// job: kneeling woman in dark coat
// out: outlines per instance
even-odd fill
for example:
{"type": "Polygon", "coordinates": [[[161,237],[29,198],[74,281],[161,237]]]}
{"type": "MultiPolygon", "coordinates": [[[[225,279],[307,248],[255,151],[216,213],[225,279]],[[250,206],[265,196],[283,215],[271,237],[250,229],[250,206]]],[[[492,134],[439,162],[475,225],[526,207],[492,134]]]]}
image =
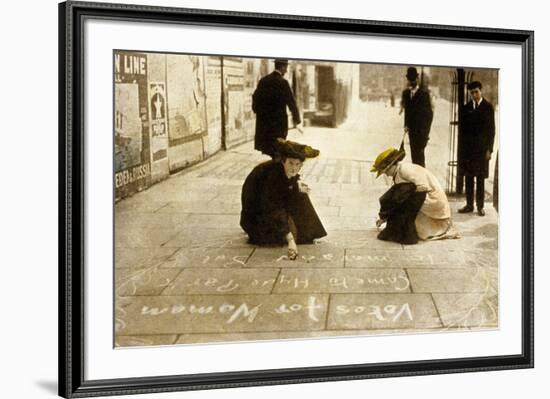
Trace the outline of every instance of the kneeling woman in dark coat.
{"type": "Polygon", "coordinates": [[[327,234],[308,196],[309,188],[303,183],[299,181],[299,172],[306,158],[318,157],[319,151],[308,146],[280,139],[277,143],[278,151],[281,155],[281,161],[272,160],[262,163],[255,167],[245,180],[242,190],[242,207],[240,225],[249,236],[249,243],[260,245],[287,244],[289,259],[296,259],[298,252],[297,244],[312,243],[314,239],[323,237],[327,234]]]}

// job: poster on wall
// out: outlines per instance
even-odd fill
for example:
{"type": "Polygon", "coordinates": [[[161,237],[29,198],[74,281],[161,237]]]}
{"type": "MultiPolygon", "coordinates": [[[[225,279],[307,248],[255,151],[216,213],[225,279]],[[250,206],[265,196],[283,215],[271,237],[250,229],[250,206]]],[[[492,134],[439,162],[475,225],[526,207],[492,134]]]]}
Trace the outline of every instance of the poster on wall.
{"type": "Polygon", "coordinates": [[[245,72],[243,77],[244,87],[244,128],[247,141],[253,139],[255,130],[255,120],[256,118],[255,114],[252,110],[252,96],[259,80],[261,79],[260,68],[261,60],[252,58],[244,59],[244,66],[245,72]]]}
{"type": "Polygon", "coordinates": [[[224,108],[225,106],[225,119],[226,143],[229,148],[246,140],[246,133],[244,130],[245,108],[244,77],[244,67],[242,58],[230,57],[224,57],[223,64],[225,99],[224,108]]]}
{"type": "Polygon", "coordinates": [[[207,124],[208,138],[207,153],[210,155],[218,151],[222,146],[222,131],[221,108],[221,67],[221,57],[212,56],[207,57],[206,70],[205,85],[207,124]]]}
{"type": "Polygon", "coordinates": [[[152,143],[152,156],[153,162],[167,158],[167,151],[166,151],[168,135],[168,128],[166,114],[166,97],[165,82],[149,82],[149,102],[151,119],[150,124],[152,143]]]}
{"type": "Polygon", "coordinates": [[[170,146],[175,146],[181,144],[189,136],[206,133],[204,80],[202,74],[202,66],[201,57],[189,55],[169,55],[167,59],[167,84],[170,101],[168,105],[170,146]]]}
{"type": "Polygon", "coordinates": [[[148,126],[149,118],[147,90],[147,55],[142,53],[115,51],[114,56],[114,95],[115,99],[114,110],[114,139],[115,197],[119,199],[132,194],[148,186],[150,179],[150,147],[148,126]]]}
{"type": "Polygon", "coordinates": [[[164,137],[167,135],[166,120],[166,116],[165,87],[163,82],[159,83],[150,83],[150,103],[152,112],[151,115],[151,127],[152,137],[164,137]]]}
{"type": "Polygon", "coordinates": [[[115,119],[114,123],[115,133],[115,138],[114,142],[115,148],[115,170],[120,171],[136,165],[141,162],[142,141],[142,126],[139,111],[139,89],[137,84],[129,83],[126,84],[122,83],[115,86],[115,119]]]}

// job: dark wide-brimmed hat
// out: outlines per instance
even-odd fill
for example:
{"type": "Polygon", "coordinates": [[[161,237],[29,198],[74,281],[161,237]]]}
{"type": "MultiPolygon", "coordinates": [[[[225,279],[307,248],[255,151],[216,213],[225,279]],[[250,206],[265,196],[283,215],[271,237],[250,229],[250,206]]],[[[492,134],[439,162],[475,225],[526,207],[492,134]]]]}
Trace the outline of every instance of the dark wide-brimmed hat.
{"type": "Polygon", "coordinates": [[[406,76],[408,80],[410,80],[417,79],[419,75],[416,68],[414,67],[408,67],[407,70],[406,76]]]}
{"type": "Polygon", "coordinates": [[[303,161],[307,158],[314,158],[321,154],[319,150],[315,149],[310,146],[287,140],[279,138],[275,145],[277,151],[282,157],[289,158],[299,159],[303,161]]]}
{"type": "Polygon", "coordinates": [[[393,148],[389,148],[379,154],[376,159],[370,171],[373,172],[377,172],[377,178],[391,166],[405,158],[405,151],[393,148]]]}

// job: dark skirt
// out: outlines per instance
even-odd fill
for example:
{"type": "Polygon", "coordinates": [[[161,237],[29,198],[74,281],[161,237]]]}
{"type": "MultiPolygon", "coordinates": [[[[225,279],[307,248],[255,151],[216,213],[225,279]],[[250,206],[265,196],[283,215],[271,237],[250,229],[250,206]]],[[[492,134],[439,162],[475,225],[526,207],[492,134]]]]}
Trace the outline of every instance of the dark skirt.
{"type": "Polygon", "coordinates": [[[416,192],[416,186],[412,183],[400,183],[392,186],[380,199],[381,206],[379,216],[382,219],[386,220],[386,226],[378,235],[378,239],[388,241],[397,242],[403,244],[416,244],[418,241],[418,237],[415,224],[416,217],[425,200],[426,196],[426,192],[416,192]]]}

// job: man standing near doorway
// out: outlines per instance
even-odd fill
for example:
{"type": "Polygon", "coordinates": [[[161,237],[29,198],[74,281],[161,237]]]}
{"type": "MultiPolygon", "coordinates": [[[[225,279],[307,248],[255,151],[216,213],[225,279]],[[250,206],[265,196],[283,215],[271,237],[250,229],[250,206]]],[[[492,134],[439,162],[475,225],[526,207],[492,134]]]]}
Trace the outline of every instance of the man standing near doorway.
{"type": "Polygon", "coordinates": [[[276,143],[278,138],[286,139],[288,132],[288,118],[286,109],[289,108],[291,112],[294,126],[300,125],[301,120],[293,93],[287,81],[284,77],[288,68],[288,60],[280,59],[275,59],[275,69],[272,73],[267,75],[260,80],[252,98],[252,108],[256,115],[255,149],[274,158],[277,156],[276,143]]]}
{"type": "Polygon", "coordinates": [[[478,81],[473,81],[466,86],[472,99],[463,107],[462,114],[460,151],[458,155],[458,163],[459,173],[465,177],[466,198],[467,204],[457,212],[462,213],[474,212],[474,178],[475,184],[477,212],[479,216],[485,216],[484,205],[485,188],[484,181],[489,175],[489,161],[492,155],[495,133],[494,107],[482,95],[482,84],[478,81]]]}
{"type": "Polygon", "coordinates": [[[412,163],[425,167],[425,156],[424,151],[429,139],[429,135],[433,117],[433,112],[430,94],[428,90],[420,86],[418,81],[419,75],[415,67],[408,67],[406,75],[408,83],[408,88],[403,91],[401,105],[405,112],[404,119],[404,125],[405,131],[409,136],[412,163]]]}

